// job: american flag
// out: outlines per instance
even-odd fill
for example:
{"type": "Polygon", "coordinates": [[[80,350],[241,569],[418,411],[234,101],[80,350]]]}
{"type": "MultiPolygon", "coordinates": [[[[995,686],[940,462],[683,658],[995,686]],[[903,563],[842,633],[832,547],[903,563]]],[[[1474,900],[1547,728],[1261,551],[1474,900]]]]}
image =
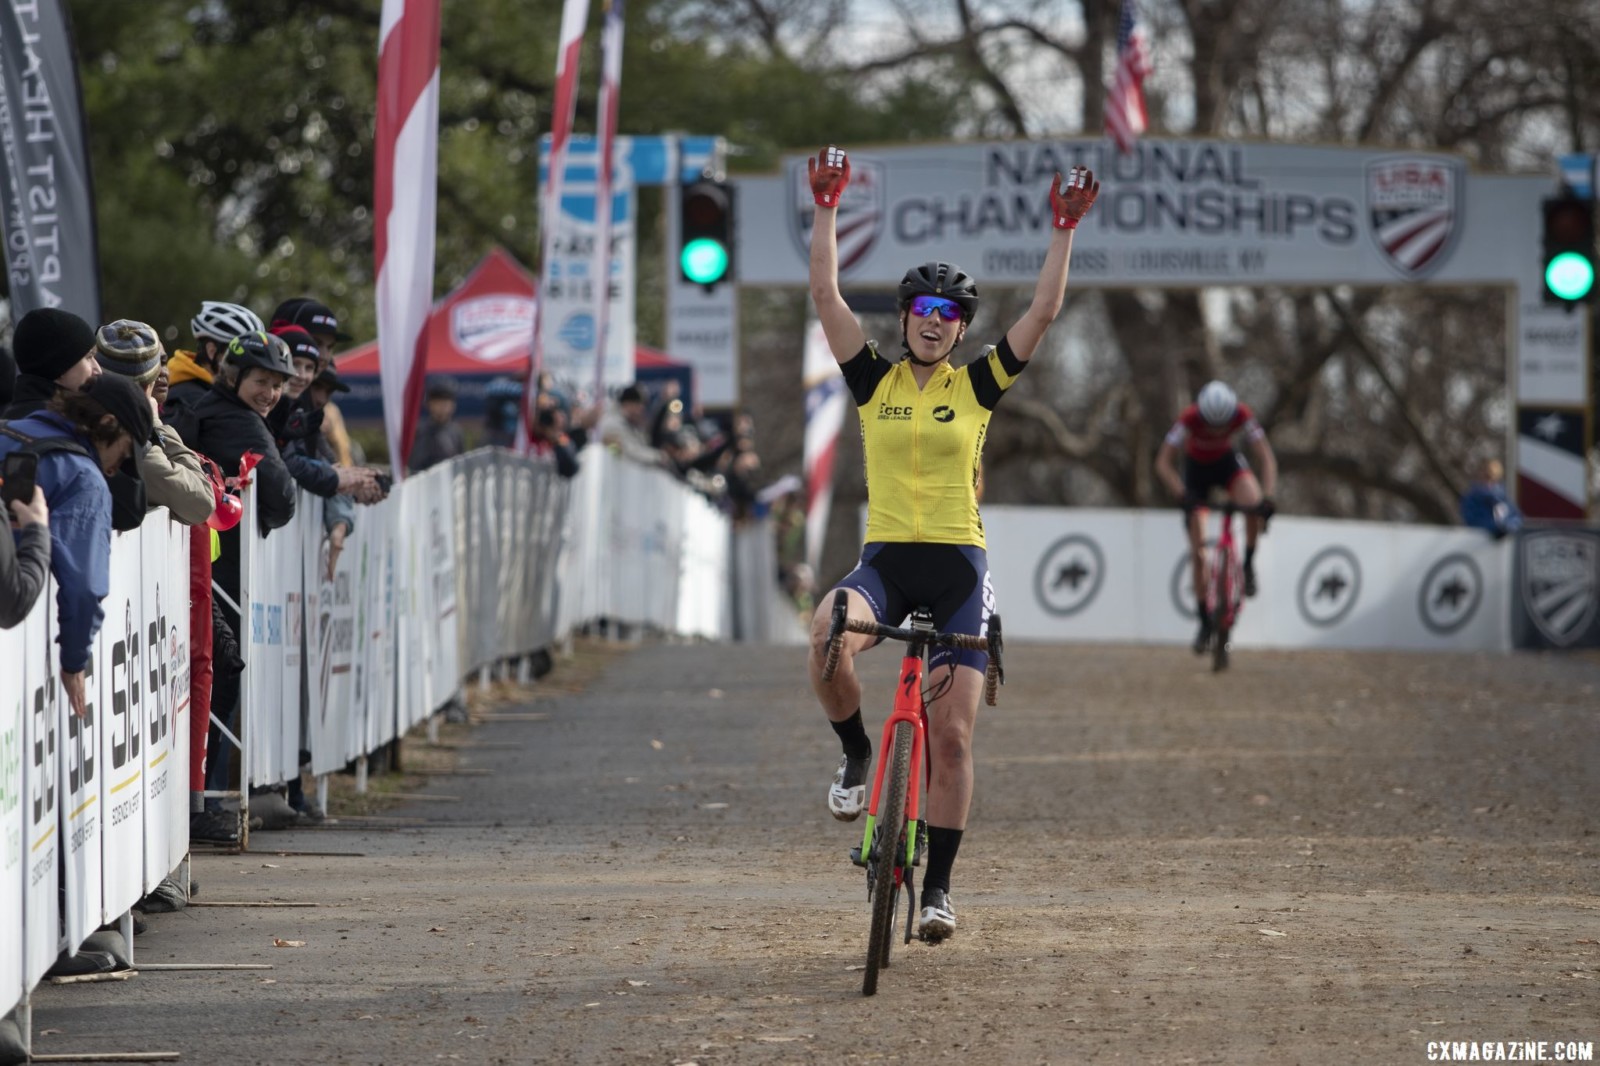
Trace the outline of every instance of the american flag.
{"type": "Polygon", "coordinates": [[[1106,132],[1116,144],[1119,152],[1128,152],[1148,124],[1142,84],[1151,69],[1149,55],[1144,35],[1137,23],[1136,0],[1124,0],[1119,21],[1118,38],[1118,54],[1113,83],[1106,98],[1104,116],[1106,132]]]}

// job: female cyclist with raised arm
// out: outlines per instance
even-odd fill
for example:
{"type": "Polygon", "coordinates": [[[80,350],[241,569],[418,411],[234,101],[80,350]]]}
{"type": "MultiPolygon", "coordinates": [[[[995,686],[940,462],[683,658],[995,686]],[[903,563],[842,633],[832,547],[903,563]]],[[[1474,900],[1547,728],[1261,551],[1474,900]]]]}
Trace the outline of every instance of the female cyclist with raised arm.
{"type": "MultiPolygon", "coordinates": [[[[1074,229],[1093,204],[1099,188],[1090,169],[1075,166],[1065,180],[1058,172],[1050,192],[1053,232],[1031,305],[997,343],[965,366],[951,367],[950,354],[965,335],[979,303],[975,280],[952,263],[932,261],[908,270],[897,289],[904,357],[895,363],[881,357],[840,294],[835,214],[851,173],[845,152],[830,145],[807,163],[816,209],[810,248],[810,291],[826,338],[859,408],[868,488],[868,524],[859,565],[836,587],[847,590],[850,617],[898,626],[913,606],[929,606],[938,630],[982,635],[993,602],[976,491],[987,424],[998,401],[1021,373],[1063,305],[1074,229]]],[[[935,942],[953,934],[957,920],[949,897],[951,871],[960,844],[973,791],[971,743],[986,662],[985,653],[942,649],[932,656],[929,667],[950,666],[950,683],[936,686],[927,703],[931,776],[927,791],[928,854],[917,933],[935,942]]],[[[871,745],[860,711],[861,694],[852,658],[874,641],[869,636],[846,634],[838,668],[829,682],[822,681],[833,596],[828,596],[814,615],[809,666],[813,686],[844,751],[828,793],[828,808],[836,819],[854,821],[864,809],[871,745]]]]}

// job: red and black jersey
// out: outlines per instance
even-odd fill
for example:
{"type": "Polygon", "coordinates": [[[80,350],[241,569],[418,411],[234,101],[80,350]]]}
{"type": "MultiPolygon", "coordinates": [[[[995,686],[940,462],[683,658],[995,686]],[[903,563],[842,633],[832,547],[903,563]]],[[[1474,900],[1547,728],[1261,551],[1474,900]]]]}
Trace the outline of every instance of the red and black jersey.
{"type": "Polygon", "coordinates": [[[1242,433],[1246,442],[1253,442],[1264,438],[1264,432],[1249,406],[1240,401],[1230,422],[1218,427],[1210,425],[1201,415],[1197,405],[1192,404],[1185,408],[1166,436],[1165,442],[1181,449],[1190,461],[1205,463],[1216,462],[1228,456],[1234,449],[1233,439],[1242,433]]]}

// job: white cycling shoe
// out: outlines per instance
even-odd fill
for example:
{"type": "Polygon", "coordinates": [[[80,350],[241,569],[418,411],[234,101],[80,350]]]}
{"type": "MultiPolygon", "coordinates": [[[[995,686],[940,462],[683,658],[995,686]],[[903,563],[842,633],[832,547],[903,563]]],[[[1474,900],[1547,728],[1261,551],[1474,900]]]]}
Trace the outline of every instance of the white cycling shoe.
{"type": "Polygon", "coordinates": [[[953,935],[956,927],[956,918],[952,902],[944,890],[938,888],[924,889],[922,896],[922,906],[917,926],[917,936],[928,942],[937,943],[953,935]]]}
{"type": "Polygon", "coordinates": [[[853,760],[843,755],[828,792],[828,809],[834,818],[841,821],[854,821],[862,814],[866,804],[866,790],[865,781],[868,765],[868,760],[853,760]]]}

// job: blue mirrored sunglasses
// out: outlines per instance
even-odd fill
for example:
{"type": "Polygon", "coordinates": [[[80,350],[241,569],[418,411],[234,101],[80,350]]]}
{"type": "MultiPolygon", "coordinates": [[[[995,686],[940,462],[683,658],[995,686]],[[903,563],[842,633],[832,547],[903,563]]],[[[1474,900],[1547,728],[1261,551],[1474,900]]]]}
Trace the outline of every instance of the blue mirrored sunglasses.
{"type": "Polygon", "coordinates": [[[962,316],[962,311],[959,305],[952,300],[936,296],[920,295],[911,300],[910,309],[913,316],[928,318],[936,311],[945,321],[952,322],[959,320],[962,316]]]}

